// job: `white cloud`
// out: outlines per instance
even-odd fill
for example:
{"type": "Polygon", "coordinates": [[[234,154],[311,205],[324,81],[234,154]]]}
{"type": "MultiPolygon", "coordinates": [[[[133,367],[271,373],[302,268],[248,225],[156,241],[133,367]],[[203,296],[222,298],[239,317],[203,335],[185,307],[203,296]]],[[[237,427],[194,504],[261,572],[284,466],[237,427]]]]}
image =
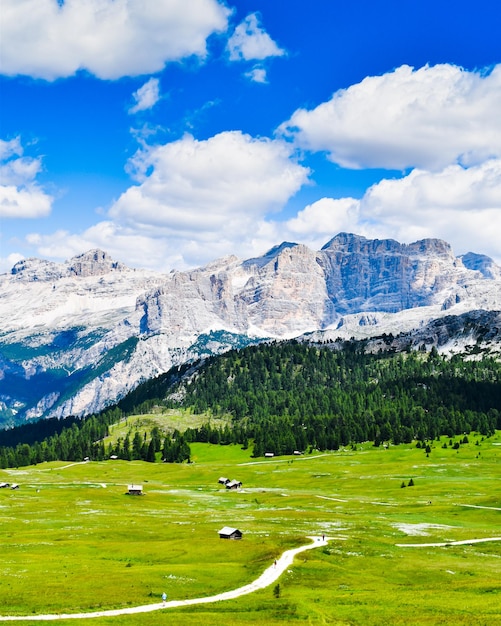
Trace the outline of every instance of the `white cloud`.
{"type": "Polygon", "coordinates": [[[16,263],[25,258],[26,257],[18,253],[12,253],[5,257],[0,257],[0,274],[9,273],[10,271],[16,263]]]}
{"type": "Polygon", "coordinates": [[[363,210],[373,215],[396,218],[402,217],[408,212],[423,211],[438,214],[446,209],[459,212],[490,209],[501,207],[501,159],[491,159],[479,165],[466,168],[456,165],[451,165],[439,172],[432,173],[416,169],[402,179],[384,179],[367,190],[362,203],[363,210]]]}
{"type": "Polygon", "coordinates": [[[206,241],[220,238],[223,233],[230,240],[241,237],[246,230],[253,230],[255,221],[272,211],[281,209],[291,196],[306,182],[309,170],[294,161],[291,147],[283,142],[253,138],[238,131],[221,133],[204,141],[198,141],[189,135],[176,142],[147,148],[137,153],[131,162],[140,184],[128,189],[111,208],[109,216],[123,223],[134,224],[136,228],[148,231],[162,229],[165,234],[206,241]]]}
{"type": "Polygon", "coordinates": [[[13,139],[8,141],[0,139],[0,163],[7,160],[14,156],[18,156],[23,153],[23,149],[19,137],[13,139]]]}
{"type": "Polygon", "coordinates": [[[268,83],[267,78],[266,70],[262,67],[256,66],[244,75],[249,78],[253,82],[264,84],[268,83]]]}
{"type": "Polygon", "coordinates": [[[206,41],[209,36],[226,30],[230,10],[216,0],[190,0],[189,11],[184,0],[66,0],[61,4],[53,0],[3,0],[0,15],[0,26],[2,34],[1,53],[1,73],[8,75],[20,74],[48,80],[71,76],[81,68],[103,79],[111,79],[159,72],[168,61],[175,61],[194,55],[202,59],[207,55],[206,41]]]}
{"type": "Polygon", "coordinates": [[[0,217],[7,218],[35,218],[48,216],[51,211],[53,198],[44,192],[42,188],[34,181],[41,168],[41,160],[23,156],[23,149],[19,137],[8,141],[0,140],[0,217]]]}
{"type": "MultiPolygon", "coordinates": [[[[392,238],[407,243],[424,238],[441,238],[451,243],[456,254],[472,251],[487,254],[501,264],[498,226],[501,222],[501,158],[472,167],[450,166],[439,172],[416,170],[401,179],[383,180],[371,187],[362,198],[323,198],[309,205],[288,220],[275,221],[269,211],[276,203],[268,197],[260,197],[246,177],[261,180],[263,187],[283,185],[274,173],[268,177],[251,165],[255,158],[259,162],[258,152],[251,152],[261,142],[235,132],[235,137],[217,136],[206,142],[196,142],[192,137],[153,150],[136,158],[142,183],[128,190],[112,208],[109,220],[101,222],[79,234],[60,231],[50,235],[31,234],[26,241],[43,257],[65,259],[92,248],[100,247],[128,265],[166,271],[203,265],[212,260],[232,253],[242,258],[256,257],[283,240],[294,241],[318,249],[339,232],[353,232],[372,238],[392,238]],[[222,182],[218,156],[229,150],[228,161],[237,158],[237,146],[248,146],[250,153],[222,182]],[[194,172],[190,174],[188,164],[191,156],[194,172]],[[174,171],[170,170],[177,158],[180,163],[174,171]],[[151,166],[155,167],[150,175],[143,172],[151,166]],[[233,140],[237,145],[229,149],[233,140]]],[[[285,189],[272,193],[271,198],[281,195],[283,203],[306,178],[306,173],[293,164],[292,176],[285,189]]],[[[287,157],[286,152],[266,158],[265,171],[287,157]]],[[[278,148],[271,142],[264,142],[265,150],[278,148]]]]}
{"type": "Polygon", "coordinates": [[[305,207],[294,217],[285,222],[280,229],[287,233],[287,239],[294,241],[299,241],[317,249],[326,243],[335,234],[345,231],[352,231],[358,223],[359,201],[353,198],[346,198],[336,199],[325,197],[305,207]]]}
{"type": "Polygon", "coordinates": [[[415,70],[408,66],[403,66],[390,73],[375,77],[369,77],[347,89],[337,91],[330,100],[311,110],[299,109],[278,129],[283,133],[293,136],[300,147],[314,151],[327,151],[329,160],[349,168],[361,168],[366,167],[400,169],[415,167],[431,170],[438,170],[452,163],[473,164],[501,155],[501,65],[495,66],[490,73],[472,72],[446,64],[415,70]]]}
{"type": "Polygon", "coordinates": [[[164,145],[147,147],[137,153],[130,164],[139,183],[127,190],[110,209],[108,219],[79,234],[59,231],[51,235],[31,234],[26,241],[44,257],[65,259],[94,247],[104,248],[115,258],[129,265],[169,271],[172,267],[180,269],[202,265],[212,260],[232,253],[244,258],[260,254],[276,243],[278,235],[277,224],[267,221],[270,214],[283,208],[287,201],[308,179],[309,170],[295,162],[290,144],[266,139],[257,139],[236,131],[222,133],[204,141],[197,141],[192,136],[164,145]]]}
{"type": "Polygon", "coordinates": [[[255,12],[247,16],[235,29],[233,34],[228,41],[227,47],[230,60],[238,61],[261,60],[271,57],[281,56],[285,55],[285,50],[281,49],[262,27],[259,22],[259,17],[255,12]]]}
{"type": "Polygon", "coordinates": [[[0,186],[0,217],[7,218],[33,218],[44,217],[50,214],[53,199],[35,186],[20,189],[13,186],[0,186]]]}
{"type": "Polygon", "coordinates": [[[65,230],[60,230],[48,235],[36,233],[32,233],[26,237],[26,242],[37,250],[39,256],[62,260],[68,259],[78,254],[94,248],[99,248],[108,252],[114,259],[119,260],[131,267],[137,267],[163,270],[168,271],[179,262],[179,258],[169,250],[164,239],[144,235],[110,221],[102,221],[80,233],[71,233],[65,230]]]}
{"type": "MultiPolygon", "coordinates": [[[[228,187],[223,194],[218,190],[213,207],[208,199],[200,209],[192,209],[191,203],[184,201],[196,179],[208,183],[217,172],[209,165],[196,164],[197,175],[190,179],[182,178],[183,165],[173,175],[173,181],[161,180],[175,158],[173,154],[166,158],[155,157],[155,169],[137,188],[134,197],[121,198],[112,211],[114,220],[102,221],[79,235],[61,231],[49,235],[31,234],[26,241],[42,256],[65,259],[92,248],[100,247],[128,265],[166,271],[204,265],[213,259],[233,253],[243,259],[259,255],[283,240],[303,243],[317,250],[339,232],[353,232],[372,238],[391,238],[408,243],[424,238],[441,238],[451,243],[457,255],[470,251],[487,254],[501,264],[498,226],[501,222],[501,159],[468,168],[450,166],[439,172],[416,170],[401,179],[383,180],[371,187],[361,199],[347,198],[323,198],[309,205],[287,220],[273,220],[266,208],[268,201],[254,203],[255,196],[246,194],[247,183],[238,177],[243,191],[242,204],[219,209],[218,201],[225,195],[237,195],[238,181],[232,180],[233,193],[228,187]],[[178,211],[171,206],[161,206],[160,200],[167,189],[169,199],[177,188],[178,211]],[[166,212],[157,218],[148,211],[166,212]],[[249,201],[247,210],[243,204],[245,196],[249,201]],[[133,199],[138,203],[134,210],[133,199]]],[[[195,155],[198,142],[184,138],[188,143],[176,148],[187,150],[190,143],[194,160],[202,158],[195,155]]],[[[296,184],[288,188],[290,192],[306,174],[298,171],[296,184]]],[[[212,147],[200,142],[215,158],[218,152],[212,147]]],[[[263,185],[273,184],[272,179],[263,178],[263,185]]],[[[209,194],[209,187],[205,186],[200,195],[209,194]]],[[[150,161],[143,156],[142,165],[146,167],[150,161]]]]}
{"type": "Polygon", "coordinates": [[[425,238],[441,238],[452,244],[456,254],[472,251],[487,254],[501,263],[498,226],[501,222],[501,159],[495,159],[467,169],[454,164],[438,172],[415,170],[401,179],[384,179],[370,188],[361,199],[345,198],[338,199],[324,198],[308,206],[291,219],[273,225],[281,240],[299,241],[317,249],[340,231],[353,232],[372,238],[392,238],[407,243],[425,238]]]}
{"type": "Polygon", "coordinates": [[[129,110],[130,115],[138,112],[150,109],[157,103],[160,98],[159,89],[159,80],[156,78],[150,78],[145,84],[133,93],[135,104],[129,110]]]}
{"type": "Polygon", "coordinates": [[[439,237],[451,242],[458,253],[472,251],[484,253],[500,260],[498,224],[501,224],[501,159],[493,159],[467,169],[454,164],[438,172],[415,170],[400,180],[383,180],[369,189],[361,200],[359,224],[373,234],[390,236],[402,241],[410,241],[426,237],[439,237]]]}
{"type": "MultiPolygon", "coordinates": [[[[173,268],[181,270],[197,267],[232,253],[243,259],[252,257],[262,253],[277,243],[277,226],[260,219],[253,223],[252,229],[243,230],[238,241],[233,232],[228,235],[224,230],[216,236],[205,237],[196,235],[192,237],[176,232],[166,235],[162,229],[147,229],[143,231],[135,227],[109,220],[98,223],[80,233],[72,233],[63,229],[50,234],[32,233],[26,237],[26,244],[35,250],[34,255],[62,261],[94,248],[106,250],[113,258],[122,262],[130,267],[145,268],[168,273],[173,268]]],[[[8,270],[14,263],[2,266],[8,270]]],[[[13,262],[25,257],[21,256],[13,262]]]]}
{"type": "MultiPolygon", "coordinates": [[[[296,241],[318,249],[339,231],[355,232],[369,237],[388,238],[409,242],[428,237],[438,237],[450,242],[457,254],[473,251],[488,254],[501,263],[498,226],[501,222],[501,158],[493,158],[469,167],[453,164],[436,171],[416,169],[399,179],[384,179],[368,189],[362,198],[323,198],[307,206],[288,220],[279,214],[287,202],[308,180],[309,170],[296,162],[292,144],[264,138],[255,138],[238,131],[221,133],[201,142],[189,135],[165,145],[145,146],[131,159],[130,168],[137,181],[111,207],[108,218],[82,233],[57,232],[51,235],[32,234],[27,241],[42,256],[64,259],[94,247],[101,247],[129,265],[167,271],[173,267],[180,269],[202,265],[213,259],[233,253],[244,259],[258,255],[282,240],[296,241]]],[[[8,176],[29,182],[40,166],[29,161],[5,170],[8,176]]],[[[17,139],[10,142],[0,142],[0,153],[6,163],[23,158],[21,142],[17,139]]]]}

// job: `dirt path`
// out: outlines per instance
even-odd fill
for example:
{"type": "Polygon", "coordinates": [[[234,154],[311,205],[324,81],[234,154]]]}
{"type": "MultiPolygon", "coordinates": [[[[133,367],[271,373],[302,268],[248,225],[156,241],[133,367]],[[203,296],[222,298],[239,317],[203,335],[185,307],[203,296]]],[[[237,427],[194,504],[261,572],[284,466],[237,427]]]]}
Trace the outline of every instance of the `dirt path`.
{"type": "Polygon", "coordinates": [[[432,543],[406,544],[394,544],[398,547],[411,547],[415,548],[426,547],[447,547],[452,546],[473,544],[486,542],[501,541],[501,537],[493,537],[489,538],[471,539],[467,540],[432,543]]]}
{"type": "Polygon", "coordinates": [[[171,601],[126,608],[84,613],[56,614],[20,616],[0,616],[0,621],[49,621],[69,619],[84,619],[102,617],[108,617],[131,614],[143,613],[166,609],[198,604],[217,602],[236,598],[266,587],[276,581],[285,570],[291,566],[296,555],[307,550],[327,545],[329,538],[315,537],[309,537],[312,543],[284,552],[276,562],[264,571],[259,578],[247,585],[230,591],[207,597],[171,601]]]}
{"type": "Polygon", "coordinates": [[[459,506],[471,508],[480,509],[494,510],[497,511],[501,511],[501,508],[499,507],[495,507],[476,505],[464,504],[460,504],[456,506],[459,506]]]}

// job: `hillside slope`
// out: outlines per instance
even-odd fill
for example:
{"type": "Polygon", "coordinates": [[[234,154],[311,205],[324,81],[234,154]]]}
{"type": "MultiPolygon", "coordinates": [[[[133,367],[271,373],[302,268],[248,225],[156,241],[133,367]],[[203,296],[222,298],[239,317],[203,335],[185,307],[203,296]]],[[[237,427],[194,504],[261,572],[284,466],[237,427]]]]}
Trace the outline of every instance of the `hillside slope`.
{"type": "Polygon", "coordinates": [[[128,268],[112,260],[105,252],[95,250],[60,264],[31,259],[16,264],[10,274],[0,276],[0,420],[5,426],[49,416],[83,415],[114,403],[140,383],[192,358],[221,352],[267,338],[289,338],[322,331],[334,337],[366,337],[421,328],[433,319],[475,311],[501,311],[501,271],[489,257],[471,253],[458,259],[445,241],[431,239],[403,245],[393,240],[372,240],[341,232],[317,252],[295,243],[283,243],[257,258],[241,261],[235,257],[223,258],[199,269],[162,275],[128,268]]]}

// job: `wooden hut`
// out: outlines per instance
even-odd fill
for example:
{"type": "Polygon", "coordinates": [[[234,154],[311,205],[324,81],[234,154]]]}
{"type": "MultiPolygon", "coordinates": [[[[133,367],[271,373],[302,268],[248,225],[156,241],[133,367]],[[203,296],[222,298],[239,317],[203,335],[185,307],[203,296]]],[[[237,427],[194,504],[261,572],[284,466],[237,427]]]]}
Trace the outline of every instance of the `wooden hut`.
{"type": "Polygon", "coordinates": [[[142,485],[138,485],[130,484],[132,485],[128,485],[128,488],[127,495],[144,495],[143,492],[143,487],[142,485]]]}
{"type": "Polygon", "coordinates": [[[220,539],[229,539],[238,540],[242,538],[242,532],[238,529],[225,526],[220,530],[218,531],[220,539]]]}

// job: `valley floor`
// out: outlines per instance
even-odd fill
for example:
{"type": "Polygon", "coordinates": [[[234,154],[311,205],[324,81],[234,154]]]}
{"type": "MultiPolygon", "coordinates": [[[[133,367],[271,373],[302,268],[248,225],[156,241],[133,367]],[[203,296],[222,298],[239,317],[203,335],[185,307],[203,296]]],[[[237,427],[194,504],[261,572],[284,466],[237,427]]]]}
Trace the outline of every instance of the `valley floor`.
{"type": "Polygon", "coordinates": [[[133,607],[93,612],[62,614],[34,615],[26,616],[0,616],[0,621],[51,621],[67,619],[80,619],[100,617],[111,617],[130,614],[146,613],[171,608],[175,608],[192,605],[210,603],[234,599],[267,587],[277,580],[293,563],[294,557],[298,554],[307,550],[327,545],[329,538],[311,536],[312,543],[293,549],[285,551],[271,566],[267,568],[259,578],[249,584],[230,591],[207,597],[168,601],[133,607]]]}

